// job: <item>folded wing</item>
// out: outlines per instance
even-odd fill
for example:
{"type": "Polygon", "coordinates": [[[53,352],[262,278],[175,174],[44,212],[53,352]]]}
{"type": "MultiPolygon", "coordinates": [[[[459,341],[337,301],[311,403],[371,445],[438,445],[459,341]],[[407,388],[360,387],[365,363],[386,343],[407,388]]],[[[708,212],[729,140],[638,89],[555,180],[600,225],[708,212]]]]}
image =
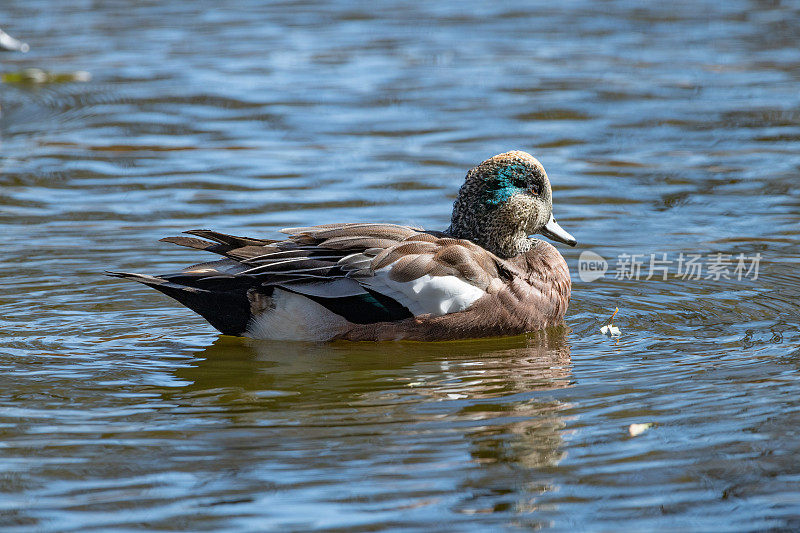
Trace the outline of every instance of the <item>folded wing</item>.
{"type": "Polygon", "coordinates": [[[123,273],[112,274],[142,282],[178,300],[206,318],[219,329],[220,319],[213,316],[216,308],[224,312],[237,311],[235,328],[226,323],[226,333],[239,334],[247,327],[240,315],[246,307],[253,311],[254,294],[269,296],[276,288],[305,296],[353,323],[362,324],[399,320],[421,315],[437,316],[463,310],[501,284],[501,278],[511,275],[503,261],[473,243],[410,227],[387,224],[348,223],[285,229],[289,239],[278,241],[234,236],[208,230],[187,231],[190,236],[167,237],[163,241],[222,255],[224,259],[191,266],[178,273],[152,277],[123,273]]]}

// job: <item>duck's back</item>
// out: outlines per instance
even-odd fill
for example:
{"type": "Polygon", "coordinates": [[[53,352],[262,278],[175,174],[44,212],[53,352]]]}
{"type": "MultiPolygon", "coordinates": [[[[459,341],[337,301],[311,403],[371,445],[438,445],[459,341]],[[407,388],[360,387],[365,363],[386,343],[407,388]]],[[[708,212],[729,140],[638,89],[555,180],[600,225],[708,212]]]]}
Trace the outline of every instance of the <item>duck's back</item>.
{"type": "Polygon", "coordinates": [[[355,326],[340,337],[352,340],[387,340],[400,339],[430,341],[523,334],[562,324],[571,297],[571,281],[567,263],[555,247],[544,241],[536,240],[534,245],[525,253],[506,260],[498,259],[497,277],[492,280],[484,294],[467,308],[461,311],[437,316],[421,315],[394,322],[380,322],[355,326]]]}

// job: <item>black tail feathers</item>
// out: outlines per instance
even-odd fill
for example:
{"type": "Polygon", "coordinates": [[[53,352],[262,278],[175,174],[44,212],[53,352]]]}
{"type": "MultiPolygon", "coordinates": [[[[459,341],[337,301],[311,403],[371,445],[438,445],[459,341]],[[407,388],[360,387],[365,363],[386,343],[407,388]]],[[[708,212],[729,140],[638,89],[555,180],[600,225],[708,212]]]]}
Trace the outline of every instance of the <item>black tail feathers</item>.
{"type": "Polygon", "coordinates": [[[174,299],[203,317],[214,327],[223,334],[239,336],[245,332],[251,318],[251,307],[247,292],[253,285],[253,281],[246,277],[221,276],[203,277],[195,275],[181,274],[159,277],[133,273],[108,271],[106,275],[137,281],[153,288],[174,299]]]}

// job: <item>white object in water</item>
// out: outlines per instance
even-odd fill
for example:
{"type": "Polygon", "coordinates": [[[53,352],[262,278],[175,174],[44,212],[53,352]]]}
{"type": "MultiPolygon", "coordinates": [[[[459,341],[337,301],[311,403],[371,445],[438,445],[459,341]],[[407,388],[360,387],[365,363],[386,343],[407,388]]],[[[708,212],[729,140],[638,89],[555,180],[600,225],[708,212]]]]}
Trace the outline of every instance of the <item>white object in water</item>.
{"type": "Polygon", "coordinates": [[[611,336],[620,336],[621,334],[620,329],[610,324],[609,325],[603,326],[601,329],[601,333],[605,334],[609,334],[611,336]]]}
{"type": "Polygon", "coordinates": [[[629,426],[629,434],[631,437],[635,437],[643,433],[656,424],[652,423],[634,423],[629,426]]]}
{"type": "Polygon", "coordinates": [[[615,307],[615,311],[610,318],[608,324],[601,328],[601,334],[608,334],[613,337],[621,335],[619,328],[613,326],[612,322],[614,317],[617,313],[619,311],[618,307],[615,307]]]}

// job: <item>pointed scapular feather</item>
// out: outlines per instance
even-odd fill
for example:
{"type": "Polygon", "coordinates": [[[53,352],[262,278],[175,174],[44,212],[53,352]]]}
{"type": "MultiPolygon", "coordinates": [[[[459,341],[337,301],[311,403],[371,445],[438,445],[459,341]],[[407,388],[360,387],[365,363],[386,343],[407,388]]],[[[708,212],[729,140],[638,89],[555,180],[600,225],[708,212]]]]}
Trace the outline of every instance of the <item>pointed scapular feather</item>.
{"type": "Polygon", "coordinates": [[[253,264],[252,268],[260,268],[264,270],[274,270],[299,269],[324,266],[331,267],[335,266],[338,258],[331,260],[317,257],[301,256],[302,257],[279,258],[271,260],[263,260],[253,264]]]}
{"type": "Polygon", "coordinates": [[[444,245],[436,252],[435,257],[439,261],[455,266],[467,263],[473,260],[472,256],[467,248],[459,245],[444,245]]]}
{"type": "Polygon", "coordinates": [[[306,234],[310,234],[326,229],[339,227],[353,225],[358,223],[333,223],[331,224],[326,224],[314,226],[284,228],[278,231],[282,233],[292,235],[306,234]]]}
{"type": "Polygon", "coordinates": [[[257,257],[264,254],[265,249],[269,249],[269,247],[263,246],[258,246],[249,245],[235,248],[234,248],[225,253],[226,256],[242,261],[257,257]]]}
{"type": "Polygon", "coordinates": [[[419,255],[407,255],[400,258],[392,264],[389,274],[389,279],[400,282],[410,282],[430,273],[431,269],[436,266],[432,254],[423,254],[419,255]]]}
{"type": "Polygon", "coordinates": [[[355,270],[367,269],[370,268],[373,259],[362,253],[354,253],[356,254],[351,254],[340,259],[337,264],[342,271],[347,272],[355,270]]]}
{"type": "Polygon", "coordinates": [[[345,274],[346,277],[351,278],[355,280],[360,280],[363,278],[373,277],[375,275],[375,271],[370,267],[348,270],[345,274]]]}
{"type": "MultiPolygon", "coordinates": [[[[326,280],[337,279],[325,274],[320,275],[308,272],[309,271],[301,271],[297,272],[282,272],[270,273],[262,278],[258,278],[264,286],[272,285],[279,286],[294,279],[299,280],[317,279],[318,280],[326,280]]],[[[346,276],[342,275],[339,277],[343,278],[346,276]]]]}
{"type": "Polygon", "coordinates": [[[256,245],[251,244],[235,245],[224,243],[220,243],[221,238],[214,241],[203,240],[191,237],[177,236],[161,238],[160,242],[166,242],[195,249],[202,250],[226,256],[233,259],[244,260],[256,256],[264,254],[265,250],[270,250],[269,246],[260,244],[256,245]]]}
{"type": "Polygon", "coordinates": [[[180,272],[189,274],[196,273],[206,273],[211,274],[215,272],[226,274],[237,274],[242,272],[248,268],[240,262],[232,259],[223,259],[221,260],[201,263],[185,268],[180,272]]]}
{"type": "Polygon", "coordinates": [[[436,261],[444,264],[451,265],[458,273],[460,277],[482,287],[486,287],[490,284],[492,279],[498,276],[496,267],[491,260],[487,261],[485,254],[475,253],[471,251],[463,246],[452,245],[445,247],[435,255],[436,261]]]}
{"type": "Polygon", "coordinates": [[[304,233],[299,235],[290,235],[288,242],[300,246],[315,246],[318,241],[313,237],[304,233]]]}
{"type": "Polygon", "coordinates": [[[421,232],[413,234],[406,239],[406,241],[423,241],[428,242],[435,243],[442,239],[438,236],[432,232],[421,232]]]}
{"type": "Polygon", "coordinates": [[[196,229],[184,232],[184,233],[208,239],[218,243],[235,247],[252,246],[261,246],[275,243],[280,241],[235,236],[205,229],[196,229]]]}
{"type": "Polygon", "coordinates": [[[401,241],[415,234],[417,231],[407,227],[383,224],[356,224],[344,227],[326,229],[312,234],[314,238],[322,240],[339,237],[372,237],[380,239],[387,239],[397,241],[401,241]]]}
{"type": "Polygon", "coordinates": [[[404,242],[398,245],[386,249],[377,255],[373,261],[373,268],[377,270],[390,264],[407,255],[414,255],[424,253],[433,253],[437,248],[436,244],[423,241],[413,241],[409,242],[404,242]]]}
{"type": "Polygon", "coordinates": [[[426,253],[434,253],[439,247],[436,243],[424,241],[405,241],[394,247],[394,250],[407,255],[412,255],[426,253]]]}
{"type": "Polygon", "coordinates": [[[378,223],[340,223],[338,224],[326,224],[317,226],[286,228],[279,230],[283,233],[293,235],[306,235],[321,239],[337,236],[350,236],[355,235],[393,238],[400,235],[404,238],[422,230],[417,228],[392,224],[378,223]]]}
{"type": "Polygon", "coordinates": [[[211,247],[217,246],[217,244],[209,241],[191,237],[179,236],[172,236],[170,237],[165,237],[158,240],[161,242],[165,242],[200,250],[205,250],[211,247]]]}
{"type": "Polygon", "coordinates": [[[327,271],[335,268],[335,264],[314,263],[297,265],[297,263],[283,263],[279,265],[271,264],[257,266],[249,269],[242,272],[242,274],[251,275],[257,274],[284,275],[292,273],[302,274],[308,272],[312,272],[327,271]]]}
{"type": "Polygon", "coordinates": [[[346,249],[351,250],[367,248],[392,246],[396,241],[372,237],[357,236],[353,237],[336,237],[322,241],[319,246],[323,248],[340,249],[346,249]]]}
{"type": "Polygon", "coordinates": [[[341,252],[328,250],[322,251],[315,248],[311,250],[301,249],[289,249],[287,250],[273,249],[273,251],[249,258],[245,262],[253,264],[278,260],[298,258],[296,259],[304,259],[310,257],[317,259],[322,259],[339,260],[342,256],[341,252]]]}

